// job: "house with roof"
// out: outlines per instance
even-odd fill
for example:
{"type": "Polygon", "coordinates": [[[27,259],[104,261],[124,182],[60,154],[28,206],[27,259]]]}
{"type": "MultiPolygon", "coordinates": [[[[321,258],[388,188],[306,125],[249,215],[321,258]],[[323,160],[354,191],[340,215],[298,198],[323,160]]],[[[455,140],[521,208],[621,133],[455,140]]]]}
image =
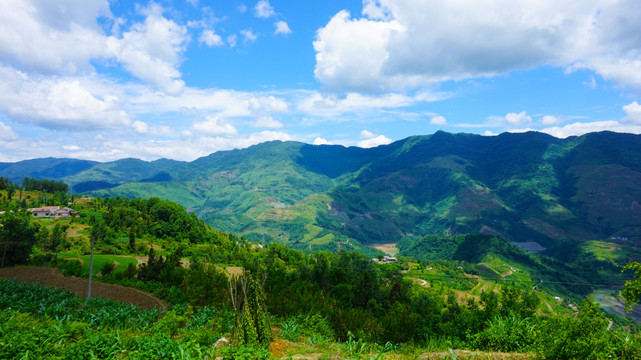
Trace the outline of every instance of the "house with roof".
{"type": "Polygon", "coordinates": [[[37,218],[58,218],[69,217],[75,214],[77,212],[69,207],[60,208],[60,206],[45,206],[31,209],[30,210],[33,216],[37,218]]]}

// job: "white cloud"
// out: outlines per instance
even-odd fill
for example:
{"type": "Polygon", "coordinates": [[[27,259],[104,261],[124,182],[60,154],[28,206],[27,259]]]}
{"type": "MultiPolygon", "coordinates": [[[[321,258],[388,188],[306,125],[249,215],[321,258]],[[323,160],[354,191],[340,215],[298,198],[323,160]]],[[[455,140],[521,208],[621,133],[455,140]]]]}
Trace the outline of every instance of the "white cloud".
{"type": "Polygon", "coordinates": [[[609,130],[608,131],[627,133],[641,134],[641,125],[631,124],[623,124],[617,121],[612,120],[613,121],[584,122],[578,122],[566,125],[562,127],[555,127],[545,128],[539,131],[561,138],[565,138],[569,136],[578,136],[593,132],[609,130]]]}
{"type": "Polygon", "coordinates": [[[313,141],[313,145],[330,145],[333,144],[324,138],[320,137],[316,137],[313,141]]]}
{"type": "Polygon", "coordinates": [[[367,130],[362,130],[360,134],[360,138],[364,139],[368,139],[375,138],[377,135],[367,130]]]}
{"type": "Polygon", "coordinates": [[[631,103],[622,107],[622,108],[626,114],[625,118],[622,120],[629,123],[632,123],[641,124],[641,105],[636,101],[635,101],[631,103]]]}
{"type": "Polygon", "coordinates": [[[141,134],[147,134],[149,131],[149,127],[147,123],[140,121],[134,121],[132,125],[133,128],[136,133],[141,134]]]}
{"type": "Polygon", "coordinates": [[[284,127],[282,123],[274,119],[270,116],[262,116],[257,118],[255,122],[251,125],[255,127],[266,128],[276,129],[284,127]]]}
{"type": "Polygon", "coordinates": [[[191,115],[214,114],[223,118],[242,117],[255,117],[288,112],[288,102],[283,98],[267,94],[227,90],[186,88],[180,96],[171,96],[160,93],[151,93],[143,90],[129,90],[129,94],[135,91],[139,92],[128,99],[130,103],[128,109],[132,115],[155,113],[166,113],[179,112],[191,115]]]}
{"type": "Polygon", "coordinates": [[[96,20],[100,16],[111,17],[108,0],[72,2],[68,1],[42,1],[38,2],[25,0],[5,0],[0,3],[0,60],[18,64],[21,68],[45,73],[60,72],[69,74],[91,69],[90,59],[109,56],[105,43],[106,38],[96,20]]]}
{"type": "Polygon", "coordinates": [[[132,23],[129,29],[121,34],[121,26],[125,23],[123,19],[114,19],[109,8],[109,2],[105,0],[87,1],[45,1],[24,0],[0,2],[0,60],[25,71],[49,74],[75,75],[92,73],[94,69],[92,61],[102,62],[110,65],[119,65],[138,78],[151,84],[163,91],[173,94],[179,93],[184,86],[178,67],[189,38],[186,28],[162,16],[163,8],[153,2],[147,7],[137,6],[137,10],[146,17],[142,23],[132,23]],[[97,20],[101,18],[106,18],[113,23],[113,35],[106,35],[97,20]]]}
{"type": "Polygon", "coordinates": [[[198,39],[199,43],[205,43],[208,47],[219,46],[223,45],[224,43],[220,35],[216,34],[213,30],[208,30],[203,31],[198,39]]]}
{"type": "Polygon", "coordinates": [[[246,43],[252,43],[256,41],[258,37],[258,36],[251,28],[249,29],[245,29],[240,31],[240,32],[244,39],[243,41],[246,43]]]}
{"type": "Polygon", "coordinates": [[[424,94],[420,94],[414,97],[396,93],[390,93],[379,95],[370,95],[353,92],[347,94],[343,96],[338,96],[331,94],[323,94],[319,92],[314,91],[305,93],[303,97],[298,102],[297,108],[302,111],[319,116],[333,116],[349,112],[358,112],[372,110],[378,110],[388,108],[396,108],[409,106],[418,102],[427,101],[424,94]]]}
{"type": "Polygon", "coordinates": [[[189,38],[186,27],[178,25],[174,22],[152,12],[143,23],[134,24],[129,31],[124,33],[121,39],[109,38],[107,45],[127,70],[137,77],[154,85],[163,91],[173,95],[179,94],[184,89],[184,81],[180,79],[181,74],[177,68],[182,60],[181,55],[184,51],[189,38]]]}
{"type": "Polygon", "coordinates": [[[541,119],[541,123],[544,125],[552,125],[559,124],[564,121],[563,120],[563,119],[559,117],[550,115],[546,115],[541,119]]]}
{"type": "Polygon", "coordinates": [[[292,32],[288,25],[285,21],[279,21],[275,23],[275,30],[274,34],[281,34],[286,35],[291,33],[292,32]]]}
{"type": "Polygon", "coordinates": [[[383,135],[377,135],[367,130],[363,130],[360,134],[362,140],[358,142],[357,147],[367,148],[376,147],[381,145],[385,145],[391,143],[392,141],[391,139],[383,135]]]}
{"type": "Polygon", "coordinates": [[[269,3],[269,1],[265,0],[260,0],[256,5],[254,9],[255,11],[255,16],[261,18],[268,18],[275,15],[274,9],[269,3]]]}
{"type": "Polygon", "coordinates": [[[81,147],[77,145],[64,145],[61,147],[65,150],[71,151],[73,152],[81,150],[81,147]]]}
{"type": "Polygon", "coordinates": [[[437,125],[444,125],[448,122],[447,121],[443,116],[435,116],[430,119],[430,124],[437,125]]]}
{"type": "Polygon", "coordinates": [[[18,136],[13,130],[10,126],[6,125],[2,122],[0,120],[0,141],[13,141],[18,139],[18,136]]]}
{"type": "Polygon", "coordinates": [[[230,47],[235,47],[237,43],[237,35],[233,34],[234,35],[230,35],[227,37],[227,41],[230,47]]]}
{"type": "Polygon", "coordinates": [[[245,4],[241,4],[236,7],[236,10],[240,13],[245,13],[248,9],[246,5],[245,4]]]}
{"type": "MultiPolygon", "coordinates": [[[[356,20],[351,20],[349,12],[343,10],[333,17],[325,27],[318,30],[316,39],[313,43],[316,54],[316,65],[314,74],[320,81],[333,87],[360,90],[385,90],[403,88],[396,86],[390,86],[397,76],[392,75],[392,79],[386,79],[382,74],[384,65],[390,56],[387,48],[391,33],[405,31],[402,25],[395,21],[390,22],[372,21],[366,19],[356,20]]],[[[407,79],[409,83],[411,79],[407,79]]]]}
{"type": "Polygon", "coordinates": [[[584,80],[583,85],[589,88],[593,89],[597,88],[598,85],[594,76],[591,76],[590,81],[585,81],[584,80]]]}
{"type": "Polygon", "coordinates": [[[593,70],[603,77],[624,85],[641,89],[641,24],[635,11],[629,11],[639,6],[636,0],[596,0],[592,1],[540,0],[535,2],[523,0],[466,1],[394,0],[365,0],[361,18],[352,18],[347,11],[340,11],[325,26],[318,30],[314,46],[316,53],[315,75],[323,83],[335,88],[374,91],[388,91],[429,85],[438,82],[496,75],[519,69],[527,69],[542,66],[560,66],[571,70],[583,68],[593,70]]]}
{"type": "Polygon", "coordinates": [[[206,121],[198,122],[194,123],[193,126],[194,130],[200,133],[207,135],[234,135],[238,132],[235,127],[223,119],[214,116],[206,117],[206,121]]]}
{"type": "Polygon", "coordinates": [[[531,122],[532,118],[528,115],[527,115],[525,111],[523,111],[519,113],[509,113],[505,115],[505,121],[510,125],[520,125],[522,124],[531,122]]]}
{"type": "Polygon", "coordinates": [[[23,123],[34,123],[46,128],[61,128],[81,130],[101,129],[128,126],[131,122],[128,115],[121,107],[119,98],[108,93],[94,92],[92,85],[79,78],[54,78],[39,76],[32,77],[10,68],[0,66],[0,110],[15,121],[23,123]]]}

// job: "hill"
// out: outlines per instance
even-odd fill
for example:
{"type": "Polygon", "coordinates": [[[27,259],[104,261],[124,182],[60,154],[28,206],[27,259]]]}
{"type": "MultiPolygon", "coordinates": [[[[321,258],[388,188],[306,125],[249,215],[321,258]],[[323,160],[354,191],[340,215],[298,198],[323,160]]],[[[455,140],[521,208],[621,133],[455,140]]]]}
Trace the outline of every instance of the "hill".
{"type": "Polygon", "coordinates": [[[340,247],[358,248],[362,245],[396,242],[405,237],[445,234],[480,233],[490,234],[555,255],[572,246],[589,240],[634,245],[641,241],[641,136],[607,132],[560,139],[536,132],[490,136],[438,132],[432,135],[412,137],[372,149],[326,145],[315,146],[294,142],[268,142],[240,150],[218,152],[191,162],[160,160],[151,163],[127,158],[106,164],[65,159],[40,159],[0,165],[0,175],[15,179],[23,177],[50,178],[67,182],[74,191],[94,195],[132,198],[157,196],[178,202],[212,226],[259,241],[278,242],[303,250],[336,250],[340,247]]]}

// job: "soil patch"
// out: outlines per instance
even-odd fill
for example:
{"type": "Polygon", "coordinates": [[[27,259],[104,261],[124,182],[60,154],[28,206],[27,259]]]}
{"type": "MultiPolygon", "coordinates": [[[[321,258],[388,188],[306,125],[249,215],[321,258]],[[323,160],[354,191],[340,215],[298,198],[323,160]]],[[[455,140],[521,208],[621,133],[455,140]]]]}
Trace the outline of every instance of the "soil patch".
{"type": "MultiPolygon", "coordinates": [[[[124,256],[122,257],[126,257],[135,258],[138,262],[137,266],[138,265],[139,266],[143,264],[147,264],[148,262],[148,256],[124,256]]],[[[181,260],[181,266],[185,268],[187,268],[190,266],[190,262],[189,259],[185,258],[184,258],[182,259],[181,260]]]]}
{"type": "Polygon", "coordinates": [[[391,255],[395,255],[399,253],[399,249],[397,248],[396,247],[396,243],[388,243],[384,244],[381,244],[371,245],[371,247],[379,250],[391,255]]]}
{"type": "MultiPolygon", "coordinates": [[[[46,286],[50,286],[65,289],[80,297],[86,297],[88,288],[88,280],[72,276],[67,278],[61,274],[57,268],[31,267],[15,267],[11,268],[0,268],[0,279],[15,279],[21,282],[36,282],[46,286]]],[[[116,285],[101,283],[94,280],[92,283],[92,297],[101,297],[115,300],[128,304],[132,304],[145,309],[159,308],[163,310],[168,310],[167,304],[162,300],[148,293],[132,288],[116,285]]]]}
{"type": "Polygon", "coordinates": [[[242,276],[242,275],[244,272],[244,268],[242,267],[229,266],[224,269],[233,277],[237,277],[242,276]]]}

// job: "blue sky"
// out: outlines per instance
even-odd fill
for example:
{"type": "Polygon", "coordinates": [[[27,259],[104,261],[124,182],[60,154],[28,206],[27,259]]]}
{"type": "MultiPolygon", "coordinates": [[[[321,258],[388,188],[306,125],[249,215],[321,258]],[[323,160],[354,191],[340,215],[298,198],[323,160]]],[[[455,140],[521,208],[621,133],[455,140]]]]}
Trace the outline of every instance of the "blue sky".
{"type": "Polygon", "coordinates": [[[431,134],[439,130],[493,135],[507,131],[541,131],[561,138],[601,130],[641,133],[641,35],[637,0],[541,1],[500,0],[458,1],[445,0],[281,1],[165,0],[136,2],[119,0],[7,0],[0,2],[0,162],[52,156],[108,161],[123,158],[192,160],[216,151],[245,147],[269,140],[291,140],[309,143],[372,147],[415,135],[431,134]]]}

